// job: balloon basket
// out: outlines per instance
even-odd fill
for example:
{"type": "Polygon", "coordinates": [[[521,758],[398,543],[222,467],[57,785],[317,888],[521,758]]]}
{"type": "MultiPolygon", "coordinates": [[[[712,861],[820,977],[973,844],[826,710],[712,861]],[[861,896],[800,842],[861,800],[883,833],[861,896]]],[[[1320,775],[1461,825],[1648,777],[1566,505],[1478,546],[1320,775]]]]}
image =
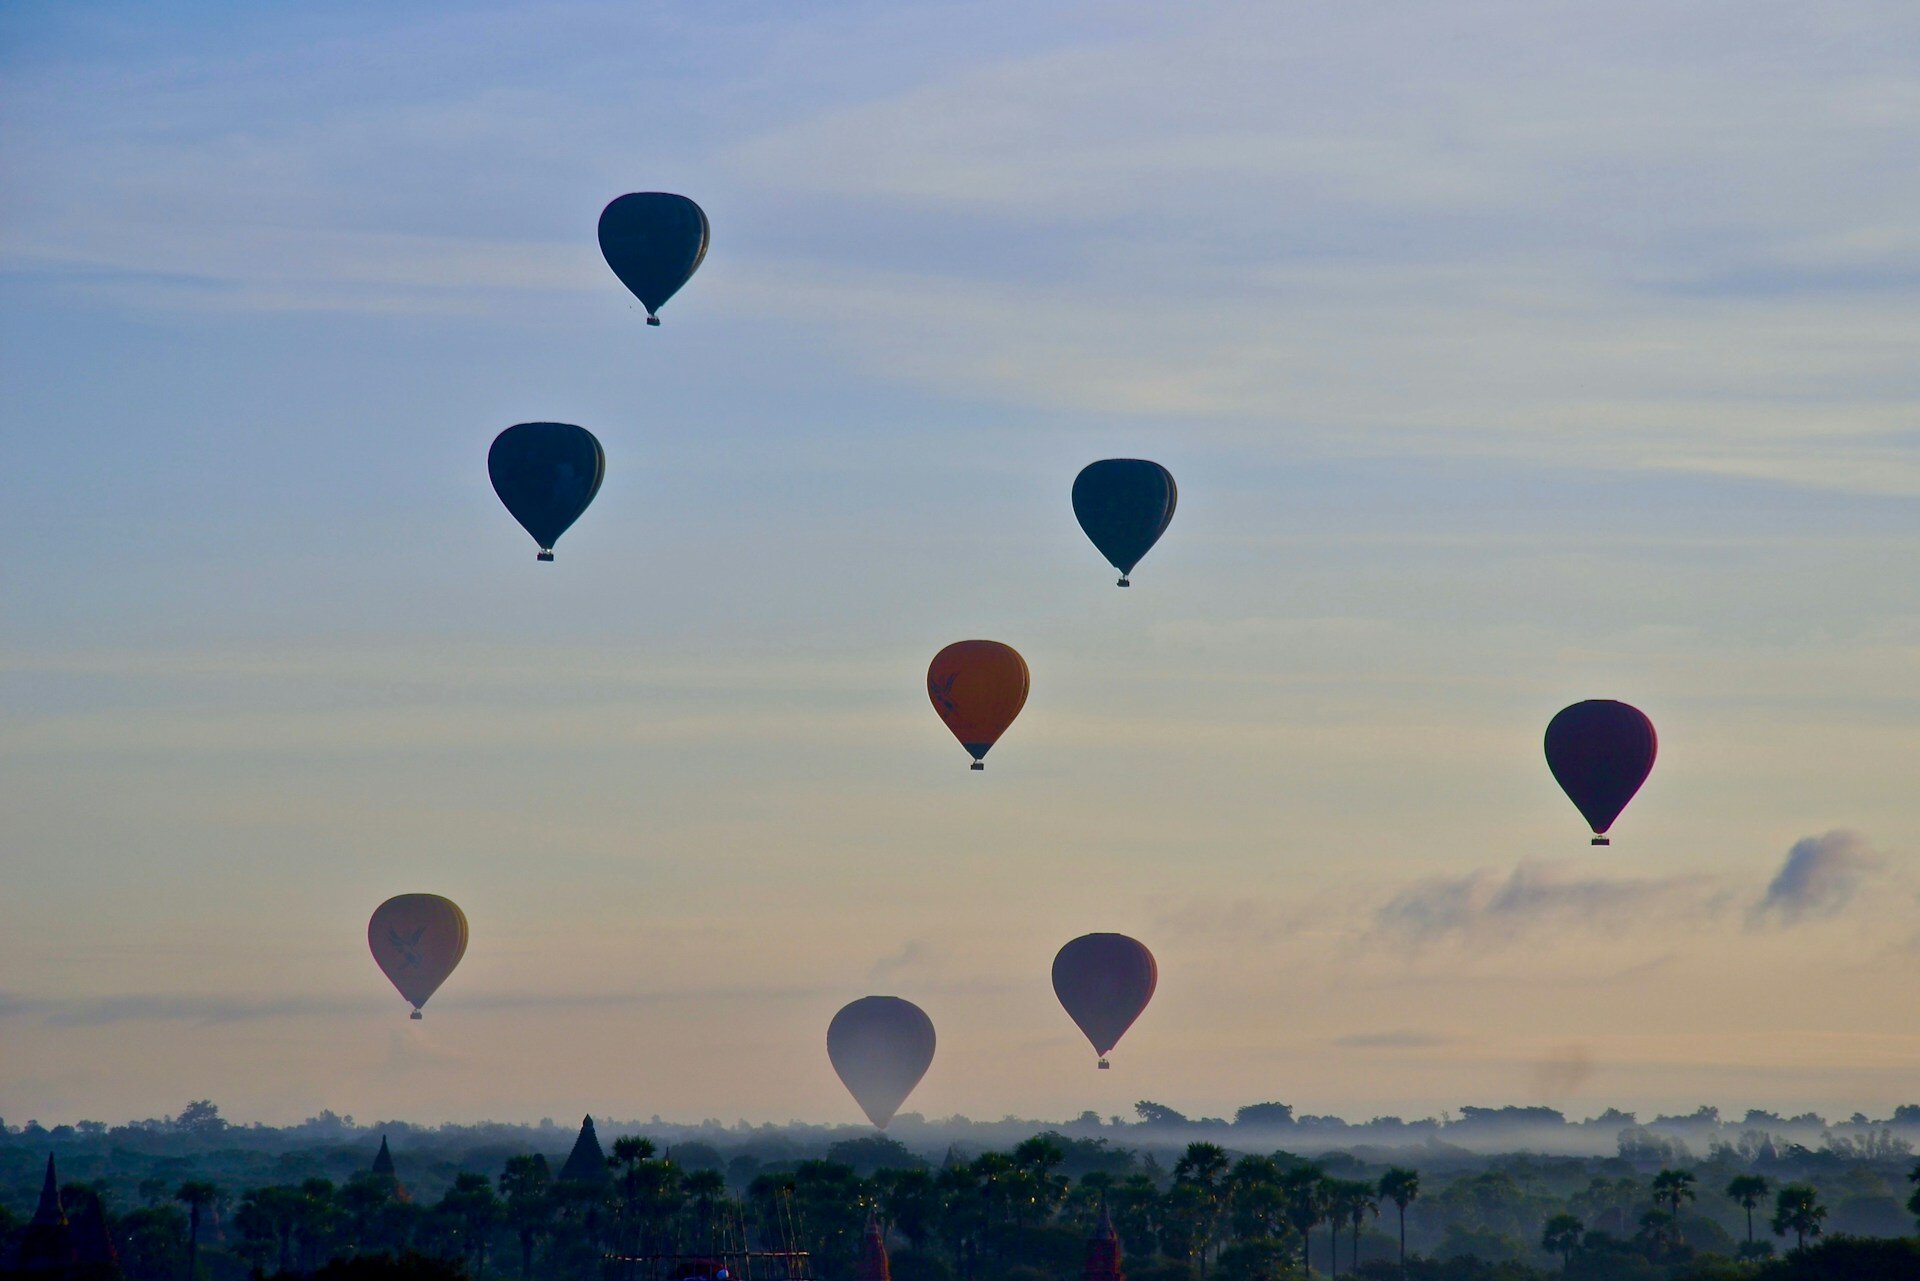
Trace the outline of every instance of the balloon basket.
{"type": "Polygon", "coordinates": [[[1595,835],[1589,843],[1593,846],[1610,846],[1610,838],[1603,835],[1595,835]]]}
{"type": "Polygon", "coordinates": [[[970,766],[970,770],[980,771],[984,771],[984,762],[975,760],[970,766]]]}
{"type": "Polygon", "coordinates": [[[1130,580],[1126,577],[1122,577],[1117,580],[1117,587],[1124,588],[1130,587],[1130,580]]]}
{"type": "Polygon", "coordinates": [[[542,550],[537,555],[536,560],[540,562],[550,562],[554,561],[554,553],[550,550],[542,550]]]}
{"type": "Polygon", "coordinates": [[[1098,1070],[1110,1070],[1110,1062],[1103,1057],[1098,1060],[1098,1070]]]}
{"type": "Polygon", "coordinates": [[[657,316],[649,315],[646,321],[647,326],[657,327],[661,325],[661,321],[657,316]]]}
{"type": "Polygon", "coordinates": [[[423,1012],[417,1009],[410,1014],[410,1020],[418,1021],[423,1019],[423,1012]]]}

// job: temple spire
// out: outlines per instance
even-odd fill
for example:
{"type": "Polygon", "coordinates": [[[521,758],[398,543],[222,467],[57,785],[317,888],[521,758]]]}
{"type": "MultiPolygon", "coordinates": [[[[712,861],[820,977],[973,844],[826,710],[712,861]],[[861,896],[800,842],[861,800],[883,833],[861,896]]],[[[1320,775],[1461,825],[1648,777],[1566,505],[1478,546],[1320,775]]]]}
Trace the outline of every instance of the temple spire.
{"type": "Polygon", "coordinates": [[[68,1220],[60,1198],[54,1156],[50,1153],[47,1159],[43,1187],[37,1208],[31,1222],[33,1227],[68,1227],[68,1220]]]}
{"type": "Polygon", "coordinates": [[[1101,1200],[1099,1218],[1092,1234],[1087,1241],[1082,1275],[1083,1281],[1124,1281],[1120,1243],[1103,1196],[1101,1200]]]}
{"type": "Polygon", "coordinates": [[[884,1241],[884,1235],[874,1210],[870,1207],[859,1261],[854,1281],[890,1281],[890,1264],[884,1241]]]}
{"type": "Polygon", "coordinates": [[[15,1267],[22,1273],[65,1273],[74,1268],[77,1260],[72,1229],[61,1200],[54,1160],[51,1153],[48,1158],[42,1192],[33,1218],[21,1233],[15,1267]]]}
{"type": "Polygon", "coordinates": [[[590,1114],[584,1117],[580,1133],[567,1159],[557,1177],[561,1181],[600,1184],[610,1181],[606,1158],[595,1131],[593,1119],[590,1114]]]}

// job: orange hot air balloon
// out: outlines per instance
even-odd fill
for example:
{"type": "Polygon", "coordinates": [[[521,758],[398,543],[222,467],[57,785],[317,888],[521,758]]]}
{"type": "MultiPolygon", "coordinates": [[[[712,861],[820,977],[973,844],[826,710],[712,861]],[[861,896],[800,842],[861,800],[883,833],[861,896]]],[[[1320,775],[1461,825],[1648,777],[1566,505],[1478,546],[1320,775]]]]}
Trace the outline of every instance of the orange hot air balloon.
{"type": "Polygon", "coordinates": [[[1030,677],[1026,661],[1012,647],[995,641],[969,640],[949,644],[936,655],[928,670],[928,693],[937,713],[974,759],[971,769],[984,769],[983,757],[1018,715],[1028,696],[1030,677]]]}
{"type": "Polygon", "coordinates": [[[391,898],[377,908],[368,924],[368,940],[374,959],[402,996],[414,1007],[411,1019],[422,1019],[421,1008],[458,965],[468,944],[468,922],[462,910],[450,900],[434,894],[412,893],[391,898]]]}

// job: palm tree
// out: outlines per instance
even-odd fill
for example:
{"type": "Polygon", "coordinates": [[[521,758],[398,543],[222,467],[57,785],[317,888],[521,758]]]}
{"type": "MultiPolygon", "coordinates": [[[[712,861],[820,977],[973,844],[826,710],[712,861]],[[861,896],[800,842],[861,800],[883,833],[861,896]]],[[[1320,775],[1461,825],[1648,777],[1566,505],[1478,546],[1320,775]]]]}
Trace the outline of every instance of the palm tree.
{"type": "Polygon", "coordinates": [[[1286,1217],[1300,1236],[1302,1244],[1302,1272],[1311,1274],[1309,1236],[1311,1228],[1320,1223],[1327,1209],[1326,1179],[1319,1168],[1311,1164],[1304,1164],[1286,1172],[1282,1177],[1281,1185],[1286,1201],[1286,1217]]]}
{"type": "Polygon", "coordinates": [[[1217,1231],[1224,1194],[1224,1182],[1229,1170],[1229,1158],[1224,1149],[1213,1143],[1197,1142],[1189,1145],[1174,1167],[1174,1190],[1187,1214],[1190,1249],[1197,1258],[1201,1277],[1204,1281],[1209,1248],[1217,1231]]]}
{"type": "Polygon", "coordinates": [[[1753,1211],[1771,1190],[1770,1181],[1764,1177],[1755,1175],[1742,1175],[1732,1179],[1726,1189],[1726,1195],[1745,1208],[1747,1223],[1747,1240],[1750,1246],[1754,1239],[1753,1211]]]}
{"type": "Polygon", "coordinates": [[[711,1250],[712,1234],[711,1226],[713,1207],[726,1194],[725,1176],[718,1170],[706,1169],[689,1172],[684,1181],[684,1189],[694,1202],[699,1226],[699,1248],[711,1250]]]}
{"type": "Polygon", "coordinates": [[[1343,1199],[1343,1206],[1352,1231],[1352,1251],[1349,1264],[1355,1269],[1359,1266],[1358,1252],[1361,1230],[1367,1215],[1378,1215],[1379,1199],[1375,1186],[1366,1180],[1343,1182],[1346,1195],[1343,1199]]]}
{"type": "Polygon", "coordinates": [[[1563,1271],[1570,1267],[1572,1253],[1580,1244],[1584,1228],[1582,1221],[1572,1214],[1560,1213],[1549,1218],[1544,1224],[1541,1246],[1547,1251],[1560,1254],[1563,1259],[1563,1271]]]}
{"type": "Polygon", "coordinates": [[[532,1258],[537,1237],[550,1229],[555,1208],[551,1193],[552,1177],[545,1156],[537,1153],[509,1158],[498,1180],[500,1191],[504,1199],[504,1216],[517,1235],[522,1261],[522,1281],[530,1281],[532,1258]]]}
{"type": "Polygon", "coordinates": [[[503,1206],[485,1175],[474,1173],[461,1173],[436,1207],[458,1234],[463,1259],[471,1259],[476,1263],[475,1276],[485,1278],[491,1232],[500,1220],[503,1206]]]}
{"type": "Polygon", "coordinates": [[[186,1205],[188,1209],[188,1247],[186,1273],[187,1281],[194,1281],[197,1259],[197,1242],[204,1209],[217,1203],[221,1197],[220,1190],[212,1183],[189,1181],[180,1185],[174,1193],[174,1199],[186,1205]]]}
{"type": "Polygon", "coordinates": [[[1396,1205],[1399,1218],[1399,1249],[1400,1269],[1404,1278],[1406,1272],[1405,1223],[1407,1206],[1419,1196],[1419,1175],[1415,1170],[1392,1166],[1379,1180],[1378,1191],[1380,1196],[1396,1205]]]}
{"type": "Polygon", "coordinates": [[[1656,1205],[1665,1204],[1670,1210],[1671,1243],[1677,1246],[1680,1242],[1679,1221],[1682,1205],[1695,1199],[1694,1184],[1697,1178],[1691,1171],[1664,1169],[1655,1176],[1652,1185],[1653,1198],[1656,1205]]]}
{"type": "Polygon", "coordinates": [[[651,1160],[657,1150],[655,1144],[645,1137],[628,1135],[617,1138],[613,1145],[608,1164],[620,1173],[619,1183],[622,1223],[629,1253],[641,1253],[638,1228],[641,1171],[643,1166],[651,1160]]]}
{"type": "Polygon", "coordinates": [[[1771,1226],[1775,1235],[1784,1235],[1790,1231],[1796,1235],[1796,1249],[1803,1249],[1808,1236],[1820,1236],[1827,1209],[1819,1204],[1816,1190],[1809,1185],[1797,1183],[1784,1186],[1777,1194],[1771,1226]]]}

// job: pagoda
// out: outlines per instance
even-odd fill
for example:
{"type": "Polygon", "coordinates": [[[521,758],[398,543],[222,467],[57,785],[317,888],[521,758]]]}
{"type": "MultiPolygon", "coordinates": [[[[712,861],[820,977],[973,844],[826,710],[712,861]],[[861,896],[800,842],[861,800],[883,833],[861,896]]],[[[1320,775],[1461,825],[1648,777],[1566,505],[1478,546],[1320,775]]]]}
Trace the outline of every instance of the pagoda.
{"type": "Polygon", "coordinates": [[[47,1162],[42,1192],[34,1215],[22,1233],[15,1267],[22,1273],[69,1274],[76,1269],[78,1261],[72,1229],[61,1201],[54,1160],[50,1153],[47,1162]]]}
{"type": "Polygon", "coordinates": [[[379,1149],[370,1167],[370,1173],[388,1187],[391,1199],[398,1202],[410,1202],[410,1196],[398,1179],[394,1162],[390,1152],[387,1137],[383,1134],[379,1149]]]}
{"type": "Polygon", "coordinates": [[[1082,1275],[1083,1281],[1124,1281],[1121,1246],[1103,1197],[1098,1221],[1086,1244],[1082,1275]]]}
{"type": "Polygon", "coordinates": [[[890,1265],[884,1241],[884,1235],[874,1212],[870,1207],[865,1230],[865,1234],[855,1275],[855,1281],[890,1281],[890,1265]]]}
{"type": "Polygon", "coordinates": [[[598,1186],[607,1183],[611,1180],[605,1155],[596,1134],[593,1119],[590,1114],[584,1117],[580,1133],[568,1157],[557,1176],[558,1181],[598,1186]]]}

